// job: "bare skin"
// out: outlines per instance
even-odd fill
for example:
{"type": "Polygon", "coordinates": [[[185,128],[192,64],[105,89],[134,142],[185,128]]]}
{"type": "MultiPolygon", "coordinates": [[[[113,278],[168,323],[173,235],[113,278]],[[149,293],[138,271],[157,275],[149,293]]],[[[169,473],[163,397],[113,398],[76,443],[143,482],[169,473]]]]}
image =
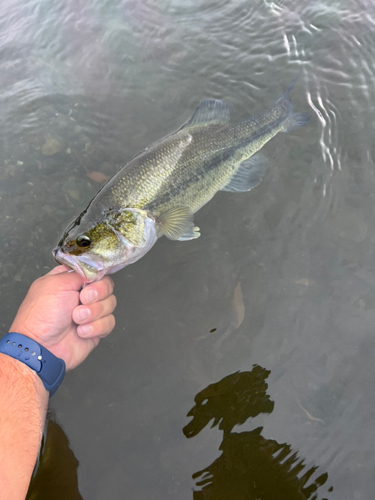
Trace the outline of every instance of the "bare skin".
{"type": "MultiPolygon", "coordinates": [[[[113,314],[117,300],[113,294],[113,280],[107,276],[102,280],[91,284],[82,289],[83,279],[76,273],[67,272],[65,266],[58,266],[32,284],[24,300],[21,305],[9,331],[23,334],[35,340],[65,362],[67,371],[77,367],[99,343],[101,338],[107,337],[116,324],[113,314]]],[[[2,465],[0,469],[1,499],[24,500],[26,495],[38,452],[48,404],[49,393],[44,387],[37,374],[22,363],[4,354],[0,354],[0,461],[2,465]]]]}

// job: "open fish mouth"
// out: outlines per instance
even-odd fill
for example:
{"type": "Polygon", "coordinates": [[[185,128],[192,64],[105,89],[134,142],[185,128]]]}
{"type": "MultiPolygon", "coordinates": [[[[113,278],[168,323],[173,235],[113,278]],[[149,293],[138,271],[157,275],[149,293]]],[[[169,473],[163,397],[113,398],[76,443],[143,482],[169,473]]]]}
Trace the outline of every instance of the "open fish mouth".
{"type": "Polygon", "coordinates": [[[73,270],[79,274],[84,280],[85,284],[100,280],[106,273],[102,266],[94,261],[90,258],[89,262],[84,261],[86,260],[82,255],[79,259],[75,256],[65,253],[58,247],[53,250],[53,255],[55,259],[58,263],[67,267],[73,270]]]}

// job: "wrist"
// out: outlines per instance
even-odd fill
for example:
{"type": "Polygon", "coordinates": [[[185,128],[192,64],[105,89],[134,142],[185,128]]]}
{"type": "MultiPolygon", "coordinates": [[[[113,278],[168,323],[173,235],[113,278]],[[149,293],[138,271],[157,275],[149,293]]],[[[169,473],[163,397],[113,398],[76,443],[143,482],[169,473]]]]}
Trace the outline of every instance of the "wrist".
{"type": "Polygon", "coordinates": [[[0,407],[4,409],[7,408],[11,409],[16,400],[25,402],[25,408],[28,401],[33,402],[34,411],[28,412],[28,415],[9,415],[9,418],[26,418],[33,424],[34,428],[38,428],[41,434],[43,430],[44,421],[48,405],[48,401],[49,395],[42,382],[36,373],[24,364],[6,354],[0,353],[0,377],[12,391],[8,390],[0,396],[0,407]],[[9,395],[11,400],[9,402],[9,395]]]}
{"type": "Polygon", "coordinates": [[[65,375],[65,361],[57,357],[43,346],[31,338],[17,332],[10,332],[0,339],[0,352],[14,359],[18,364],[23,364],[30,369],[35,371],[51,397],[56,391],[60,385],[65,375]]]}

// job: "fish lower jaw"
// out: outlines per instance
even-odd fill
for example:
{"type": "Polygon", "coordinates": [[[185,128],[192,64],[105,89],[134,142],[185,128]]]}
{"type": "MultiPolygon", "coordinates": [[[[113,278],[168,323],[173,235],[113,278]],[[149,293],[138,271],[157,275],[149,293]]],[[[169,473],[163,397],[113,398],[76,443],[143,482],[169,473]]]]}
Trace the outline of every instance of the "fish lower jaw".
{"type": "Polygon", "coordinates": [[[98,269],[85,262],[80,261],[73,256],[64,253],[60,250],[56,250],[58,251],[54,251],[54,257],[57,262],[74,271],[81,276],[86,284],[96,281],[100,280],[104,276],[105,272],[103,269],[98,269]]]}

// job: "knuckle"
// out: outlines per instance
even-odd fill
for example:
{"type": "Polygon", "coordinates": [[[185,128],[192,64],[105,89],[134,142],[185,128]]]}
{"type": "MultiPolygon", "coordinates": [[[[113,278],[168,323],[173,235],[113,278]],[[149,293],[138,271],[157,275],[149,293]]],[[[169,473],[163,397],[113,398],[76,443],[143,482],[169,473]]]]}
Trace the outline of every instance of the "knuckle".
{"type": "Polygon", "coordinates": [[[115,325],[115,319],[113,315],[111,313],[106,319],[106,326],[105,330],[109,332],[112,331],[115,325]]]}
{"type": "Polygon", "coordinates": [[[112,294],[114,286],[113,284],[113,280],[109,277],[107,277],[107,291],[109,295],[112,294]]]}
{"type": "Polygon", "coordinates": [[[92,305],[92,315],[93,319],[98,319],[102,317],[103,315],[104,309],[103,302],[98,302],[92,305]]]}
{"type": "Polygon", "coordinates": [[[44,285],[45,281],[44,276],[42,277],[40,277],[33,282],[30,286],[29,290],[33,292],[37,291],[40,288],[44,285]]]}
{"type": "Polygon", "coordinates": [[[111,325],[111,329],[113,329],[114,328],[116,324],[116,320],[114,316],[115,315],[111,315],[110,317],[111,325]]]}
{"type": "Polygon", "coordinates": [[[110,293],[110,289],[107,278],[106,276],[102,281],[97,282],[97,284],[99,288],[98,293],[99,291],[99,296],[103,299],[109,295],[110,293]]]}
{"type": "Polygon", "coordinates": [[[110,307],[108,298],[107,298],[95,304],[94,315],[97,319],[105,317],[108,314],[110,307]]]}
{"type": "Polygon", "coordinates": [[[115,319],[113,315],[110,315],[108,318],[108,325],[106,331],[107,329],[108,334],[111,333],[114,328],[116,323],[115,319]]]}
{"type": "Polygon", "coordinates": [[[105,337],[111,333],[115,326],[115,319],[113,315],[110,315],[97,321],[96,328],[95,327],[96,333],[97,337],[105,337]]]}
{"type": "Polygon", "coordinates": [[[112,308],[111,306],[112,312],[117,306],[117,300],[116,296],[112,295],[111,294],[111,299],[112,305],[111,303],[112,308]]]}

